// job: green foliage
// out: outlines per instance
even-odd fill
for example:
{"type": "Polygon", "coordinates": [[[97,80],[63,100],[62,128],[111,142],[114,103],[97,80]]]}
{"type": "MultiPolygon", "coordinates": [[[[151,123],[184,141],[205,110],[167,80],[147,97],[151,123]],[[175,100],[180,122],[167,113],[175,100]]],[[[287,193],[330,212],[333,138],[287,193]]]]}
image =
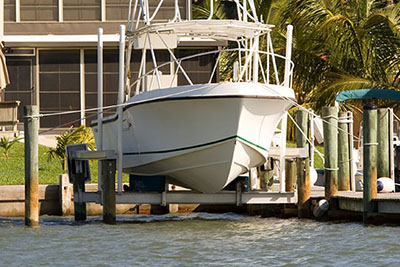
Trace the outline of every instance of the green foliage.
{"type": "Polygon", "coordinates": [[[293,58],[295,62],[294,85],[299,103],[308,103],[317,111],[323,106],[333,104],[336,95],[339,91],[364,88],[385,88],[399,90],[400,46],[400,4],[391,4],[385,0],[351,0],[347,1],[305,0],[287,0],[282,15],[280,25],[294,24],[294,47],[293,58]]]}
{"type": "MultiPolygon", "coordinates": [[[[336,96],[339,91],[366,88],[384,88],[396,90],[400,90],[400,3],[383,0],[347,0],[254,0],[259,18],[268,24],[273,24],[277,26],[272,32],[272,36],[276,53],[284,54],[286,26],[291,23],[294,27],[292,60],[295,64],[293,85],[298,103],[318,111],[323,106],[332,105],[336,96]]],[[[231,19],[237,17],[236,7],[233,1],[214,1],[214,14],[213,19],[231,19]]],[[[232,65],[236,57],[227,53],[220,57],[220,77],[224,80],[229,80],[232,74],[232,65]]],[[[194,8],[194,17],[198,19],[204,19],[208,17],[210,8],[208,0],[198,1],[194,8]]],[[[362,106],[360,102],[344,103],[342,108],[356,109],[362,106]]],[[[265,40],[260,39],[260,48],[265,50],[265,40]]],[[[385,107],[394,103],[379,102],[385,107]]],[[[236,47],[230,43],[228,47],[236,47]]]]}
{"type": "MultiPolygon", "coordinates": [[[[317,169],[323,169],[323,161],[322,159],[317,152],[314,152],[314,168],[317,169]]],[[[297,147],[296,142],[292,141],[288,141],[287,143],[287,147],[292,148],[293,148],[297,147]]],[[[316,145],[315,148],[317,150],[324,155],[324,146],[322,145],[316,145]]]]}
{"type": "MultiPolygon", "coordinates": [[[[16,142],[13,148],[10,152],[10,159],[0,158],[0,185],[22,185],[25,183],[24,154],[24,143],[16,142]]],[[[41,145],[39,145],[39,184],[59,184],[59,175],[65,172],[60,164],[59,165],[60,160],[53,160],[48,163],[48,153],[49,147],[41,145]]],[[[90,162],[91,179],[91,183],[97,183],[98,169],[97,161],[90,162]]],[[[128,175],[124,174],[123,177],[123,182],[125,183],[129,181],[128,175]]]]}
{"type": "Polygon", "coordinates": [[[62,170],[66,171],[66,146],[70,144],[86,143],[91,151],[95,149],[95,142],[92,130],[82,125],[80,127],[73,129],[72,127],[64,133],[60,134],[57,138],[57,146],[54,148],[49,148],[48,153],[47,151],[48,157],[48,161],[55,159],[60,161],[62,168],[62,170]]]}
{"type": "MultiPolygon", "coordinates": [[[[24,166],[24,143],[19,142],[15,142],[13,148],[10,152],[9,159],[0,158],[0,185],[23,185],[25,181],[24,166]]],[[[56,161],[51,162],[47,162],[47,157],[46,152],[48,151],[48,147],[39,145],[39,183],[44,184],[58,184],[58,175],[63,173],[60,164],[56,161]]]]}
{"type": "Polygon", "coordinates": [[[9,155],[10,151],[13,146],[17,141],[19,138],[20,137],[16,137],[12,140],[4,136],[0,138],[0,147],[4,149],[3,154],[6,159],[9,159],[9,155]]]}

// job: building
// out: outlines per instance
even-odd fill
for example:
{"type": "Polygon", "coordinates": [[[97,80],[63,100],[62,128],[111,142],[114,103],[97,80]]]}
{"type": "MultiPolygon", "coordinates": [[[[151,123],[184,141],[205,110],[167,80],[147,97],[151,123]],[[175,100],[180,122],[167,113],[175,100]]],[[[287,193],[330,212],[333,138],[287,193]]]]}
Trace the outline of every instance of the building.
{"type": "MultiPolygon", "coordinates": [[[[118,53],[119,25],[127,23],[129,0],[4,0],[4,40],[7,48],[6,57],[11,83],[5,90],[3,100],[20,100],[21,104],[18,112],[19,120],[22,121],[23,105],[38,105],[41,114],[46,114],[67,111],[80,110],[80,113],[65,115],[44,117],[40,119],[40,128],[67,127],[71,125],[88,124],[94,119],[95,111],[88,112],[84,110],[97,107],[97,32],[100,27],[104,29],[104,106],[117,104],[118,78],[118,53]]],[[[206,80],[209,76],[202,73],[208,73],[213,65],[214,57],[210,56],[208,60],[194,59],[185,63],[189,69],[188,73],[194,81],[206,80]]],[[[200,43],[189,39],[179,40],[178,55],[184,55],[194,50],[214,48],[217,44],[212,41],[200,43]]],[[[162,21],[173,17],[175,0],[165,0],[155,20],[162,21]]],[[[180,13],[183,20],[190,15],[191,1],[179,0],[180,13]]],[[[137,75],[140,57],[140,51],[133,57],[131,63],[132,76],[137,75]]],[[[169,53],[165,50],[157,50],[157,59],[166,62],[170,60],[169,53]]],[[[152,0],[150,4],[150,12],[156,9],[159,2],[152,0]]],[[[162,69],[163,73],[168,73],[175,68],[172,63],[170,68],[162,69]]],[[[186,83],[184,79],[178,74],[178,84],[186,83]]]]}

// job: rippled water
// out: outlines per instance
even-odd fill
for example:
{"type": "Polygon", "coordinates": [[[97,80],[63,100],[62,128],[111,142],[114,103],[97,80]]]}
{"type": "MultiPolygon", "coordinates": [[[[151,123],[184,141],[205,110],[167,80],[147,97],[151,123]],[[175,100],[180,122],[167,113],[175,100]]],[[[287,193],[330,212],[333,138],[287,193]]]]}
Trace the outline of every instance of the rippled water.
{"type": "Polygon", "coordinates": [[[40,229],[25,228],[23,219],[0,218],[0,266],[35,266],[42,265],[61,266],[70,265],[97,266],[150,266],[202,266],[206,265],[217,266],[293,266],[301,264],[312,266],[399,266],[400,258],[400,228],[387,226],[365,226],[354,223],[322,223],[309,220],[285,219],[251,217],[232,214],[218,214],[195,213],[189,214],[156,216],[140,215],[118,217],[118,224],[113,226],[103,224],[100,217],[90,218],[86,224],[75,224],[73,218],[41,217],[40,229]]]}

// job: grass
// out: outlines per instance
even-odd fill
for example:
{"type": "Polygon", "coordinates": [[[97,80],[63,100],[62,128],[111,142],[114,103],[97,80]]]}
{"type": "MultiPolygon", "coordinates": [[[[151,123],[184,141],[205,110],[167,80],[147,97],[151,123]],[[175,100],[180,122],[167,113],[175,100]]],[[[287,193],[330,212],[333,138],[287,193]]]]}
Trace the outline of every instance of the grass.
{"type": "MultiPolygon", "coordinates": [[[[22,185],[25,183],[24,156],[24,143],[17,142],[10,150],[8,159],[1,155],[0,160],[0,185],[22,185]]],[[[62,169],[61,164],[58,160],[47,162],[47,152],[49,148],[45,146],[39,145],[39,184],[59,184],[59,174],[66,173],[62,169]]],[[[90,162],[92,181],[91,179],[92,184],[97,182],[97,161],[90,162]]],[[[315,153],[314,160],[315,158],[315,168],[323,168],[323,164],[321,158],[315,153]]],[[[123,182],[129,182],[129,176],[124,174],[123,178],[123,182]]],[[[287,147],[296,147],[294,142],[288,142],[287,147]]],[[[322,146],[318,146],[317,149],[324,154],[324,150],[322,146]]]]}
{"type": "MultiPolygon", "coordinates": [[[[314,153],[314,168],[317,169],[323,169],[323,162],[320,156],[315,152],[314,153]]],[[[287,142],[287,147],[293,148],[296,147],[296,142],[290,141],[287,142]]],[[[317,145],[319,146],[316,146],[316,149],[323,154],[324,154],[324,148],[325,147],[317,145]]]]}
{"type": "MultiPolygon", "coordinates": [[[[2,155],[0,158],[0,185],[21,185],[25,184],[24,154],[24,143],[17,142],[10,150],[8,159],[2,155]]],[[[47,161],[48,157],[46,152],[50,149],[45,146],[39,145],[39,184],[59,184],[59,175],[67,172],[62,170],[60,161],[54,160],[49,162],[47,161]]],[[[90,162],[91,176],[91,183],[97,183],[97,161],[90,162]]],[[[123,175],[123,182],[128,182],[129,179],[128,175],[123,175]]]]}

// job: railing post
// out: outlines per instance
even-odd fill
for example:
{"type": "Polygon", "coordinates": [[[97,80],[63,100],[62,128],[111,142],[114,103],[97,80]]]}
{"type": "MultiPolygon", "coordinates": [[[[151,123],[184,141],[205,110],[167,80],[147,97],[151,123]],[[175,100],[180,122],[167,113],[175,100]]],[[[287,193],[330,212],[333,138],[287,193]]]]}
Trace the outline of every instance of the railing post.
{"type": "Polygon", "coordinates": [[[40,211],[39,206],[39,197],[38,174],[38,132],[39,128],[38,115],[38,106],[24,106],[24,114],[25,118],[24,120],[25,142],[25,226],[38,227],[39,225],[39,215],[40,211]]]}

